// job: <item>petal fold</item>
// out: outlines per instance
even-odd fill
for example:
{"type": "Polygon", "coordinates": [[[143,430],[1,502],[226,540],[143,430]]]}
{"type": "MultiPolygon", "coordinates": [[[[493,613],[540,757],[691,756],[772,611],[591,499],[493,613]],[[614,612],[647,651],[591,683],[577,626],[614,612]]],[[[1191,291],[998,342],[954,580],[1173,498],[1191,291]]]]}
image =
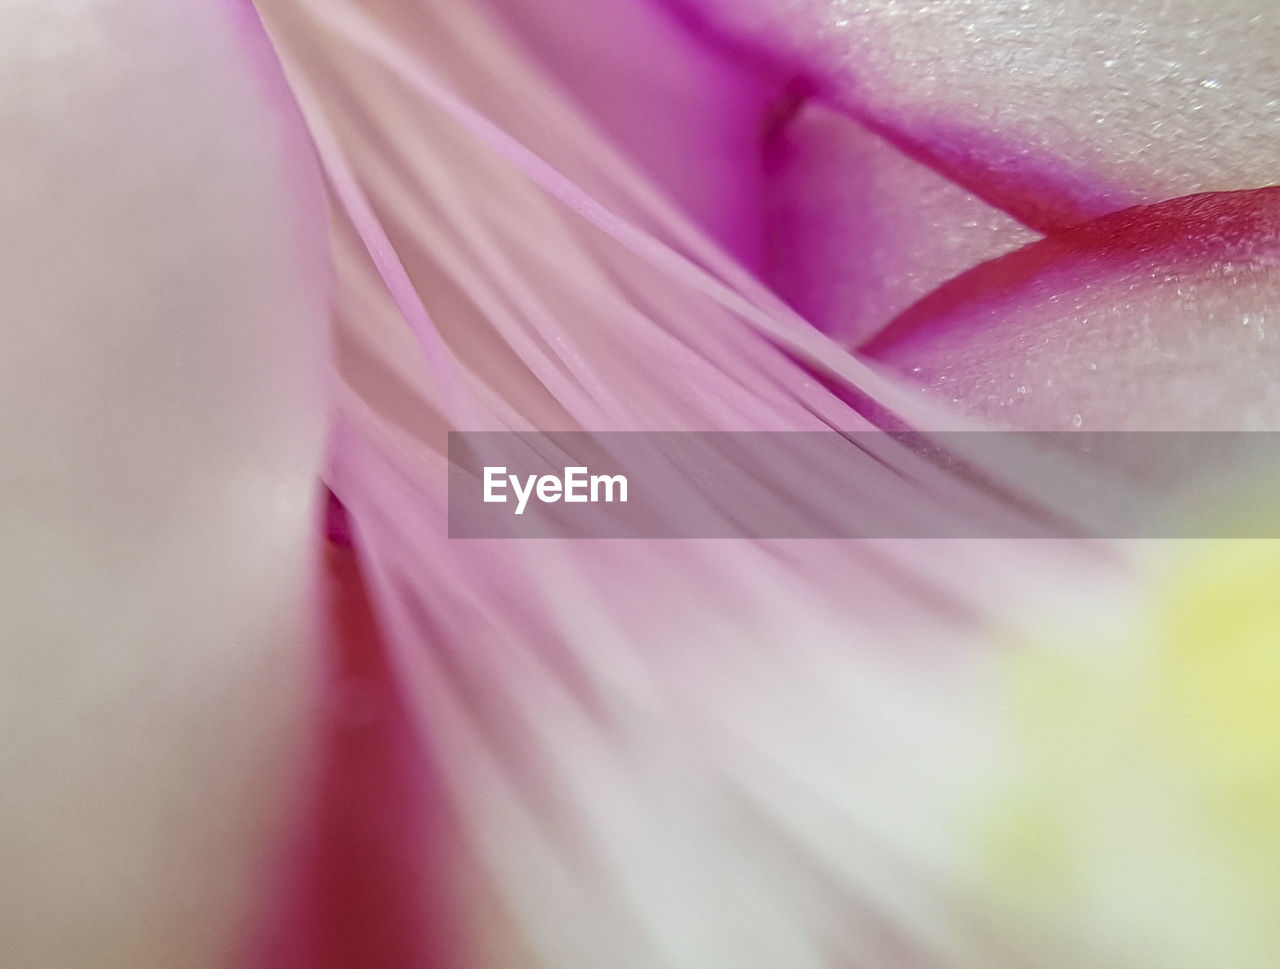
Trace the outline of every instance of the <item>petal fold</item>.
{"type": "Polygon", "coordinates": [[[1250,189],[1273,184],[1280,147],[1280,92],[1275,51],[1280,45],[1280,17],[1270,0],[1151,0],[1038,4],[1015,0],[795,0],[675,0],[721,35],[812,77],[827,97],[916,157],[1036,229],[1046,232],[1134,205],[1205,192],[1250,189]]]}
{"type": "Polygon", "coordinates": [[[1036,430],[1273,430],[1280,426],[1280,400],[1274,388],[1280,368],[1280,188],[1194,196],[1119,212],[1058,234],[983,265],[946,284],[904,313],[863,350],[917,383],[927,397],[993,425],[1036,430]]]}

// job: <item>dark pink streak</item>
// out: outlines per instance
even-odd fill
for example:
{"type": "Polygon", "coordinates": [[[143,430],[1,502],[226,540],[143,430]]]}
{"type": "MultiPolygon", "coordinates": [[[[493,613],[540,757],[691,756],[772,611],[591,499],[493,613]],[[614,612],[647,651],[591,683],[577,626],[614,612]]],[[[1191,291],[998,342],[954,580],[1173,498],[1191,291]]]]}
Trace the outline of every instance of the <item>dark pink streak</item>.
{"type": "Polygon", "coordinates": [[[327,620],[325,635],[327,670],[322,731],[320,774],[278,909],[269,922],[264,950],[249,964],[264,969],[456,969],[450,914],[451,846],[439,791],[423,752],[415,742],[401,692],[395,683],[372,609],[343,509],[331,503],[322,578],[327,620]]]}
{"type": "Polygon", "coordinates": [[[1147,275],[1156,276],[1205,271],[1217,264],[1233,261],[1244,263],[1280,260],[1280,186],[1243,191],[1199,194],[1120,211],[1063,231],[961,274],[913,305],[859,350],[873,358],[893,352],[917,335],[929,336],[972,319],[977,308],[988,306],[1012,306],[1018,300],[1039,291],[1057,289],[1067,293],[1140,267],[1147,275]]]}

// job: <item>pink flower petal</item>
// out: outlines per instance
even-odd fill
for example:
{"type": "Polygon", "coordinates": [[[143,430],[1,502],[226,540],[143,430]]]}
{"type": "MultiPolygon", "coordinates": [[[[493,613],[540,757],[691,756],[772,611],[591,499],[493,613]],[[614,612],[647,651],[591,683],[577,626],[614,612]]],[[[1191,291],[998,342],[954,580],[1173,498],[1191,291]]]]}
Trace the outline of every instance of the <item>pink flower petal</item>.
{"type": "Polygon", "coordinates": [[[794,0],[674,0],[698,12],[729,37],[763,50],[813,77],[829,96],[857,117],[970,190],[1040,230],[1061,227],[1128,206],[1194,193],[1259,187],[1276,181],[1275,160],[1280,153],[1280,106],[1275,52],[1280,46],[1280,19],[1271,0],[1138,0],[1126,3],[1029,3],[1024,0],[794,0]]]}
{"type": "Polygon", "coordinates": [[[323,198],[307,140],[250,5],[219,0],[64,3],[19,0],[5,5],[0,41],[0,339],[0,452],[4,460],[0,630],[0,959],[7,968],[223,966],[256,908],[275,841],[306,759],[312,665],[309,588],[313,566],[315,478],[322,450],[328,269],[323,198]]]}
{"type": "Polygon", "coordinates": [[[936,400],[993,424],[1034,429],[1276,429],[1280,424],[1280,397],[1275,390],[1280,357],[1280,188],[1189,197],[1123,211],[1057,234],[964,274],[913,306],[864,350],[892,365],[936,400]]]}
{"type": "Polygon", "coordinates": [[[538,62],[599,125],[601,130],[675,202],[710,234],[751,267],[760,266],[766,214],[761,207],[768,188],[761,158],[768,120],[783,95],[787,75],[708,44],[664,4],[631,0],[498,0],[493,4],[538,62]]]}
{"type": "Polygon", "coordinates": [[[844,346],[855,346],[872,335],[913,302],[956,274],[1036,239],[1037,234],[902,152],[858,123],[811,99],[774,132],[768,155],[766,279],[806,318],[844,346]]]}
{"type": "MultiPolygon", "coordinates": [[[[1038,550],[976,544],[681,542],[468,542],[448,538],[446,431],[453,429],[731,430],[869,428],[842,391],[910,412],[916,400],[816,333],[670,204],[531,58],[474,5],[299,0],[272,8],[270,25],[315,134],[339,210],[334,229],[340,277],[337,442],[326,480],[350,511],[390,662],[421,748],[438,764],[464,870],[476,873],[486,905],[467,897],[463,967],[826,969],[835,964],[918,964],[949,944],[985,949],[974,927],[947,906],[944,862],[927,847],[955,802],[920,791],[956,791],[983,750],[988,712],[977,692],[954,688],[988,652],[989,620],[1008,597],[1043,581],[1058,597],[1106,569],[1060,544],[1040,561],[1038,550]]],[[[938,503],[963,486],[886,473],[853,494],[798,466],[777,473],[818,509],[864,509],[881,501],[938,503]]],[[[695,485],[699,472],[672,453],[654,458],[695,485]]]]}

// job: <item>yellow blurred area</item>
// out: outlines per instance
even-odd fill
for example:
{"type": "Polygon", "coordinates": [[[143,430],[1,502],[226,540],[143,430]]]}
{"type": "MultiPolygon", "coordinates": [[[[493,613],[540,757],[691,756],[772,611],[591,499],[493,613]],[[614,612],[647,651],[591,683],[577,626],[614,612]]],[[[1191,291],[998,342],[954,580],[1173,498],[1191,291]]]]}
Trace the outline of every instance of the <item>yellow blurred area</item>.
{"type": "Polygon", "coordinates": [[[1087,939],[1123,967],[1212,965],[1259,969],[1280,963],[1280,771],[1280,540],[1234,540],[1161,544],[1159,578],[1127,628],[1062,628],[1011,651],[1006,686],[1011,755],[1006,775],[978,821],[978,879],[1003,910],[1045,929],[1087,939]]]}

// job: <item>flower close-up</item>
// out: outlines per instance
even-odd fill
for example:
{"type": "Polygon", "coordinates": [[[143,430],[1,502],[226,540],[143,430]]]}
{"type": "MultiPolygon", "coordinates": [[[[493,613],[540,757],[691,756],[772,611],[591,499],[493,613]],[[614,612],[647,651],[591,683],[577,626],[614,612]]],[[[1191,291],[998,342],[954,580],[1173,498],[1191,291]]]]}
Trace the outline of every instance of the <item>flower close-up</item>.
{"type": "Polygon", "coordinates": [[[1280,505],[1280,9],[1263,0],[0,0],[0,499],[0,968],[23,969],[1273,969],[1280,964],[1280,505]]]}

